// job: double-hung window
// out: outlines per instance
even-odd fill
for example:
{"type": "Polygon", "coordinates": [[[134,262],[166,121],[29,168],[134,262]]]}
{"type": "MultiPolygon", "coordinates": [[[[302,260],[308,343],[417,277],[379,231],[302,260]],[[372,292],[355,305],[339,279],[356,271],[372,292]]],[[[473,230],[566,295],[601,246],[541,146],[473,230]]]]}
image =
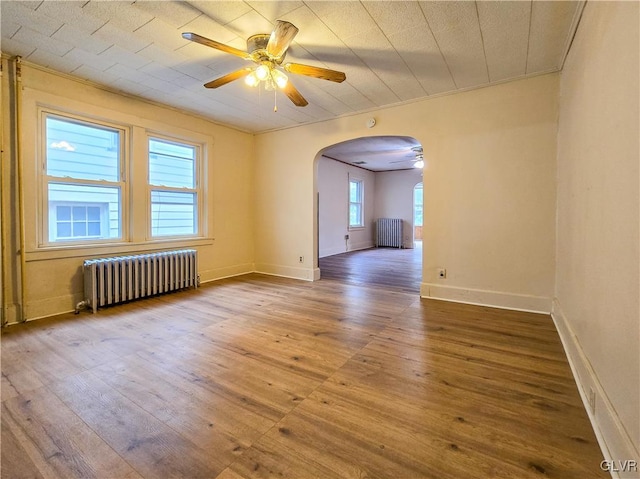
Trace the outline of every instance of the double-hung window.
{"type": "Polygon", "coordinates": [[[45,241],[51,244],[67,242],[89,242],[122,239],[122,193],[123,189],[122,162],[125,131],[121,128],[53,114],[44,113],[45,142],[45,208],[47,213],[45,241]]]}
{"type": "Polygon", "coordinates": [[[361,180],[349,179],[349,227],[364,227],[363,210],[363,181],[361,180]]]}
{"type": "Polygon", "coordinates": [[[199,187],[198,174],[201,152],[200,145],[186,143],[163,138],[151,137],[148,142],[148,173],[151,210],[151,236],[155,238],[159,237],[196,236],[200,235],[198,207],[202,194],[199,187]]]}

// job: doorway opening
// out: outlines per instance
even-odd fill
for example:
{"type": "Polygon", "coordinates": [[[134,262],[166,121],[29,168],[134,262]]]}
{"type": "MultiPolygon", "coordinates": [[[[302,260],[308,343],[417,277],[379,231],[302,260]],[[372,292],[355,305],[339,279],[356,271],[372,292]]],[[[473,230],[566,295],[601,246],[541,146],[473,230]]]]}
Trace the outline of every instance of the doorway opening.
{"type": "MultiPolygon", "coordinates": [[[[419,291],[422,267],[421,241],[422,211],[415,208],[416,185],[422,185],[422,146],[414,137],[380,136],[359,138],[336,144],[321,150],[316,160],[315,183],[317,194],[316,236],[317,246],[317,257],[320,277],[356,282],[363,284],[368,282],[380,284],[382,279],[391,279],[388,273],[390,269],[404,272],[404,277],[394,279],[406,291],[419,291]],[[402,219],[401,248],[376,248],[377,231],[376,225],[379,218],[402,219]],[[416,236],[416,217],[420,222],[420,230],[416,236]],[[381,273],[377,273],[376,264],[380,269],[381,273]],[[408,267],[407,261],[415,266],[408,267]]],[[[381,284],[386,287],[394,286],[381,284]]]]}

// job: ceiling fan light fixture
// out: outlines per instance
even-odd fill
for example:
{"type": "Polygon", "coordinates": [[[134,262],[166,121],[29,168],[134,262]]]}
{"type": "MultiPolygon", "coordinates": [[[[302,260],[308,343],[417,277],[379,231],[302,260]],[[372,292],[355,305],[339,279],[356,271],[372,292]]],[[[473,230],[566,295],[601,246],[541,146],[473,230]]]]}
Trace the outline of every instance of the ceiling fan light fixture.
{"type": "Polygon", "coordinates": [[[423,160],[419,160],[415,162],[413,166],[416,168],[422,169],[424,166],[424,162],[423,160]]]}
{"type": "Polygon", "coordinates": [[[259,78],[257,76],[255,71],[250,72],[245,78],[245,83],[249,86],[253,87],[257,86],[260,82],[259,78]]]}
{"type": "Polygon", "coordinates": [[[270,67],[265,64],[261,64],[256,68],[255,73],[257,77],[260,81],[264,81],[265,80],[269,77],[270,73],[270,67]]]}
{"type": "Polygon", "coordinates": [[[286,85],[288,81],[288,77],[283,73],[277,69],[273,69],[271,72],[271,77],[272,75],[273,80],[279,88],[283,89],[286,85]]]}

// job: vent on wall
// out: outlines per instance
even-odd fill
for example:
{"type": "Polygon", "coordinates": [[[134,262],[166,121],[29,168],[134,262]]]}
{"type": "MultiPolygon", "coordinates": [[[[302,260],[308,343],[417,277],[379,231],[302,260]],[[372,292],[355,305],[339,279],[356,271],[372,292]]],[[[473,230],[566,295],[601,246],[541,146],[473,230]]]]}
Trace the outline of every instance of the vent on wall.
{"type": "Polygon", "coordinates": [[[352,163],[352,164],[357,165],[362,165],[368,163],[365,161],[355,161],[353,162],[352,163]]]}

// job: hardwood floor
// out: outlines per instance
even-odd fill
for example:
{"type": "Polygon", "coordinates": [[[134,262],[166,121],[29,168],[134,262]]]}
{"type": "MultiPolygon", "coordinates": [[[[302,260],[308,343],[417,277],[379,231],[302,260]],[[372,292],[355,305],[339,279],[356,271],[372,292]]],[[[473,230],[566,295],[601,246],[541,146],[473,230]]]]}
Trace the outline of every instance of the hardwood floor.
{"type": "Polygon", "coordinates": [[[230,479],[276,477],[291,478],[578,478],[609,477],[598,467],[602,458],[552,322],[548,316],[419,299],[418,294],[328,279],[310,283],[253,274],[210,284],[191,290],[100,310],[97,314],[68,315],[5,328],[2,333],[2,478],[211,478],[230,479]]]}
{"type": "Polygon", "coordinates": [[[322,278],[329,279],[335,279],[352,284],[372,286],[382,286],[386,289],[396,289],[409,292],[419,293],[422,274],[422,242],[416,242],[416,248],[410,249],[384,248],[375,248],[344,253],[320,258],[319,263],[322,278]]]}

